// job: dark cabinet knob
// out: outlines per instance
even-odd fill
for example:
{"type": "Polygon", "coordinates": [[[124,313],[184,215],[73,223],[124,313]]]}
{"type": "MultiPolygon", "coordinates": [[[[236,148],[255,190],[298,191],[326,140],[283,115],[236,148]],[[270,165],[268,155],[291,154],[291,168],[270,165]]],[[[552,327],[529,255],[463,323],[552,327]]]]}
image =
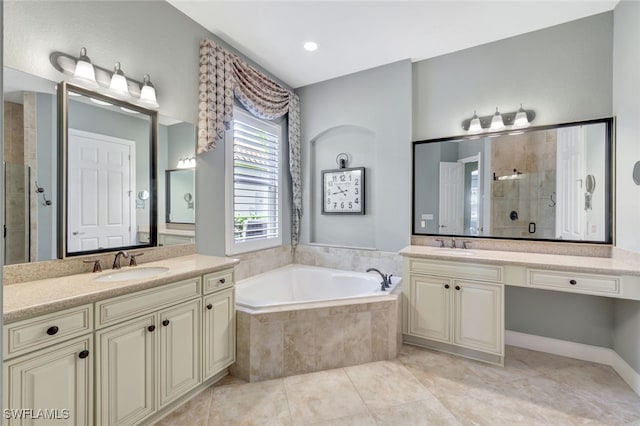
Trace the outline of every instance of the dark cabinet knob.
{"type": "Polygon", "coordinates": [[[209,311],[210,310],[213,308],[213,305],[211,304],[207,304],[206,307],[209,311]]]}
{"type": "Polygon", "coordinates": [[[168,326],[170,322],[168,319],[166,319],[162,321],[162,325],[164,326],[168,326]]]}
{"type": "Polygon", "coordinates": [[[84,350],[80,352],[78,356],[79,356],[80,360],[81,359],[87,358],[89,354],[89,352],[88,350],[84,350]]]}
{"type": "Polygon", "coordinates": [[[577,283],[577,281],[573,279],[572,279],[568,282],[572,285],[576,285],[577,283]]]}
{"type": "Polygon", "coordinates": [[[52,336],[58,333],[59,329],[57,326],[51,326],[53,327],[49,327],[46,332],[49,336],[52,336]]]}
{"type": "Polygon", "coordinates": [[[156,328],[155,325],[149,325],[151,326],[147,326],[149,327],[147,328],[149,332],[153,332],[155,329],[156,328]]]}
{"type": "Polygon", "coordinates": [[[455,286],[455,290],[459,290],[462,288],[459,286],[455,286]]]}
{"type": "Polygon", "coordinates": [[[225,278],[221,278],[220,280],[219,278],[219,282],[222,284],[224,284],[226,282],[225,278]]]}
{"type": "Polygon", "coordinates": [[[449,284],[445,284],[444,287],[445,289],[449,289],[450,287],[450,285],[449,284]]]}

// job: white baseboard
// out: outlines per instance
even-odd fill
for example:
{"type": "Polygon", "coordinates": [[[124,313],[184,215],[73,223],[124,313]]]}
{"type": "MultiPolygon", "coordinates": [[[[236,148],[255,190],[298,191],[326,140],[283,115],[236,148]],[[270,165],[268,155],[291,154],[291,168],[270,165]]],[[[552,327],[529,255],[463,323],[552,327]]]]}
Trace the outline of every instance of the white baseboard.
{"type": "Polygon", "coordinates": [[[636,371],[612,349],[578,343],[545,337],[506,330],[505,335],[505,344],[509,345],[573,358],[607,365],[611,366],[632,389],[640,396],[640,374],[636,371]]]}

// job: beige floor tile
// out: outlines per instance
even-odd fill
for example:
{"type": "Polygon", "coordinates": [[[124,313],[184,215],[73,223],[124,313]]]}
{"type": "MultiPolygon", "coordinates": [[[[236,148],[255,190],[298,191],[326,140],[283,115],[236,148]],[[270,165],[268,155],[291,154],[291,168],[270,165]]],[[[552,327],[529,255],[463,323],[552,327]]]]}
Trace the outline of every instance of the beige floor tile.
{"type": "Polygon", "coordinates": [[[399,405],[380,410],[372,410],[372,414],[378,426],[396,426],[400,425],[405,426],[440,425],[448,425],[455,426],[460,424],[449,410],[435,398],[431,398],[423,401],[416,401],[406,404],[399,405]]]}
{"type": "Polygon", "coordinates": [[[368,408],[377,410],[414,401],[433,398],[432,394],[401,364],[388,361],[382,361],[344,368],[344,369],[360,394],[368,408]]]}
{"type": "Polygon", "coordinates": [[[290,413],[284,386],[282,378],[263,382],[230,385],[214,388],[210,410],[209,425],[225,425],[286,424],[290,421],[290,413]]]}
{"type": "Polygon", "coordinates": [[[307,424],[314,421],[321,421],[367,413],[367,408],[356,389],[343,369],[329,370],[284,378],[285,387],[294,424],[307,424]]]}
{"type": "Polygon", "coordinates": [[[214,384],[213,387],[218,387],[231,385],[238,384],[244,384],[248,383],[247,381],[237,377],[230,374],[229,374],[214,384]]]}
{"type": "Polygon", "coordinates": [[[370,414],[366,413],[352,416],[343,417],[335,419],[323,421],[316,423],[309,423],[309,425],[318,426],[376,426],[376,422],[370,414]]]}
{"type": "Polygon", "coordinates": [[[183,425],[202,426],[207,426],[213,391],[211,387],[209,387],[179,407],[155,424],[155,426],[179,426],[183,425]]]}

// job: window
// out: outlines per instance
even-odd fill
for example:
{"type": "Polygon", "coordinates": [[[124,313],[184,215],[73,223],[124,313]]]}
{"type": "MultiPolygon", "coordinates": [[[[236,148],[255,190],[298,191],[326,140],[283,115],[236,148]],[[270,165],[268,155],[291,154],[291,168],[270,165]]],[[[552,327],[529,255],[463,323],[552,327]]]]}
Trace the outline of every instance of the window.
{"type": "Polygon", "coordinates": [[[227,133],[225,144],[226,166],[226,251],[228,255],[282,245],[281,188],[281,126],[268,121],[258,119],[236,107],[232,127],[227,133]]]}

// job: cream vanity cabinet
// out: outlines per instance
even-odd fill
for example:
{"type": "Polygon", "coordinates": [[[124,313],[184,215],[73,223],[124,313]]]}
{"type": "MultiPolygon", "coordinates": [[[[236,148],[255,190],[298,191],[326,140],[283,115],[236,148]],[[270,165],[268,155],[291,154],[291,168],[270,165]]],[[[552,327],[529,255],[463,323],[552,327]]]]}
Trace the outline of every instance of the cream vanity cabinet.
{"type": "Polygon", "coordinates": [[[235,289],[233,285],[233,272],[228,270],[204,276],[204,291],[205,295],[203,301],[204,308],[203,335],[204,360],[203,365],[203,380],[206,380],[232,364],[235,360],[236,337],[235,320],[235,289]]]}
{"type": "Polygon", "coordinates": [[[32,412],[19,418],[6,419],[8,425],[25,425],[35,423],[31,418],[48,418],[54,424],[84,425],[93,423],[93,349],[92,304],[10,324],[3,326],[4,344],[3,408],[13,410],[34,409],[32,412]]]}
{"type": "Polygon", "coordinates": [[[474,356],[473,352],[464,352],[464,350],[475,351],[499,357],[495,362],[501,363],[504,355],[504,294],[503,271],[501,266],[473,264],[404,257],[404,276],[409,277],[409,286],[405,290],[406,313],[403,332],[411,342],[459,353],[461,348],[466,356],[474,356]],[[433,341],[439,344],[432,345],[433,341]]]}

